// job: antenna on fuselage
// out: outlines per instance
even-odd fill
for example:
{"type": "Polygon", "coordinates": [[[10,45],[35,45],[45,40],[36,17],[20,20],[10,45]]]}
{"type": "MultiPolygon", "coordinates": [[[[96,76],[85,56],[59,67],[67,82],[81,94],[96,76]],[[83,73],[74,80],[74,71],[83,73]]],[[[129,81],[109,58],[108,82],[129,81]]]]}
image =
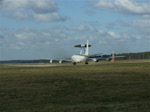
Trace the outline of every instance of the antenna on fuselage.
{"type": "Polygon", "coordinates": [[[81,48],[80,53],[81,55],[83,53],[85,55],[89,55],[89,47],[91,47],[91,45],[89,45],[89,42],[88,39],[86,44],[75,45],[74,47],[76,47],[81,48]]]}

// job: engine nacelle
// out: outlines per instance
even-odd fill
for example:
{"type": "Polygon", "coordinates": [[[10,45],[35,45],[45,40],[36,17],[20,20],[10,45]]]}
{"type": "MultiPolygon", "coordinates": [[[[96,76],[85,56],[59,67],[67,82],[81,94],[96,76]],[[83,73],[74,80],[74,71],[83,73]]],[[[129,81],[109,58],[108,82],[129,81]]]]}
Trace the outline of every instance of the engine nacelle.
{"type": "Polygon", "coordinates": [[[51,58],[50,63],[53,63],[53,60],[51,58]]]}
{"type": "Polygon", "coordinates": [[[106,58],[106,61],[111,61],[112,58],[106,58]]]}
{"type": "Polygon", "coordinates": [[[95,58],[93,58],[92,61],[97,62],[99,61],[95,58]]]}
{"type": "Polygon", "coordinates": [[[62,62],[62,60],[59,60],[60,65],[62,62]]]}

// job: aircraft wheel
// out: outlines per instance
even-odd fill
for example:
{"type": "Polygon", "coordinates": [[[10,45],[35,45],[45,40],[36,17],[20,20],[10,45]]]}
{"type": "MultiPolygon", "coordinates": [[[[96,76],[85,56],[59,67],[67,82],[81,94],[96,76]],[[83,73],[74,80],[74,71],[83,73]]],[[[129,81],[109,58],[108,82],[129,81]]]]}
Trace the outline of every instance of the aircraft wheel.
{"type": "Polygon", "coordinates": [[[73,61],[73,65],[76,65],[75,61],[74,63],[73,61]]]}
{"type": "Polygon", "coordinates": [[[88,64],[88,62],[85,62],[85,64],[88,64]]]}

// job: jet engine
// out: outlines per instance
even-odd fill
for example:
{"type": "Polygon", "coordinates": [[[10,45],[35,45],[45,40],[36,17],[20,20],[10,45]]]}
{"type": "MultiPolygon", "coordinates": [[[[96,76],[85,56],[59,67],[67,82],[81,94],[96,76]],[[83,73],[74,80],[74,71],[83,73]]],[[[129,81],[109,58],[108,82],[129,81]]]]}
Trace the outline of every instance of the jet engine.
{"type": "Polygon", "coordinates": [[[51,58],[50,63],[53,63],[53,60],[51,58]]]}

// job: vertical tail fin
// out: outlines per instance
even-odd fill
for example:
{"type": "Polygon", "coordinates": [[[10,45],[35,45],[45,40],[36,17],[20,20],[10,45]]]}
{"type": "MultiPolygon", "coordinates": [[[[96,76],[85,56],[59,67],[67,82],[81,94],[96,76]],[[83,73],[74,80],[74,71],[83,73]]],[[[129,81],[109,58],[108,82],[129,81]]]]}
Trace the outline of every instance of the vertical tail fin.
{"type": "Polygon", "coordinates": [[[87,42],[85,50],[85,55],[89,55],[89,41],[87,39],[87,42]]]}
{"type": "Polygon", "coordinates": [[[112,51],[112,60],[110,60],[114,62],[115,60],[115,51],[112,51]]]}

